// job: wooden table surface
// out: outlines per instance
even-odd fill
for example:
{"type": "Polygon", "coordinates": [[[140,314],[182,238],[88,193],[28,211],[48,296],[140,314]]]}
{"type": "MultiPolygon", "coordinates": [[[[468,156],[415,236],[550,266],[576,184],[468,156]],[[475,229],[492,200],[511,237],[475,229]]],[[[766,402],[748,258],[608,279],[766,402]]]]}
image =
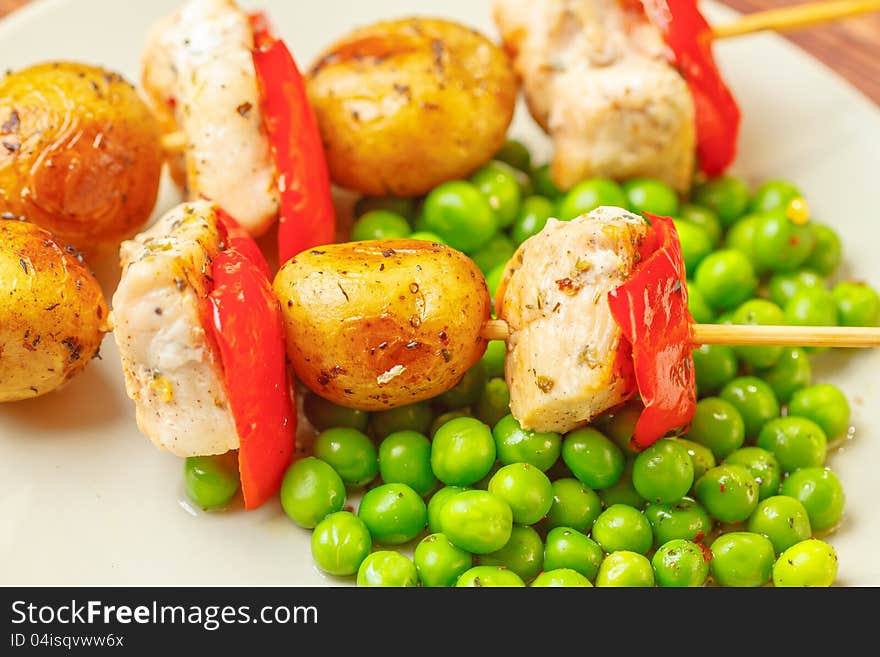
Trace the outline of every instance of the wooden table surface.
{"type": "MultiPolygon", "coordinates": [[[[880,105],[880,11],[866,16],[844,20],[833,24],[791,32],[786,36],[838,72],[880,105]]],[[[726,4],[745,13],[794,4],[800,4],[805,0],[721,0],[726,4]]],[[[30,0],[0,0],[0,17],[25,4],[30,0]]]]}

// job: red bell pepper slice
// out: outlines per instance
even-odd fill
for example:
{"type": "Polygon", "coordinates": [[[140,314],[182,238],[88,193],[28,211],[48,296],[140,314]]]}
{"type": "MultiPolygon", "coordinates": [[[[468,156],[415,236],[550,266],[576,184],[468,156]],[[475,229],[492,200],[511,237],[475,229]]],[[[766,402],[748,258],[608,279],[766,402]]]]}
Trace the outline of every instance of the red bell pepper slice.
{"type": "Polygon", "coordinates": [[[692,352],[692,318],[687,307],[687,291],[683,258],[676,230],[671,219],[647,214],[652,225],[640,249],[642,260],[627,282],[609,293],[608,299],[611,312],[632,348],[636,381],[641,399],[645,407],[638,420],[634,432],[634,443],[641,448],[647,447],[668,432],[689,425],[696,409],[695,373],[692,352]]]}
{"type": "Polygon", "coordinates": [[[282,40],[273,37],[264,14],[252,14],[251,21],[254,31],[255,48],[253,58],[259,88],[265,127],[269,136],[281,199],[279,214],[278,243],[280,263],[284,263],[299,252],[315,246],[331,243],[335,240],[335,213],[322,141],[315,117],[309,104],[304,82],[291,54],[282,40]]]}
{"type": "Polygon", "coordinates": [[[297,416],[291,400],[286,364],[285,340],[278,302],[269,282],[269,269],[256,243],[232,218],[220,211],[217,218],[226,231],[226,249],[214,257],[212,264],[213,289],[209,295],[212,311],[210,327],[222,361],[225,385],[240,444],[238,455],[241,483],[246,510],[257,508],[278,491],[284,473],[294,454],[297,416]]]}
{"type": "Polygon", "coordinates": [[[676,66],[688,84],[694,101],[697,147],[700,169],[710,175],[719,175],[732,163],[736,156],[741,114],[733,94],[724,82],[712,55],[712,44],[713,36],[711,28],[698,9],[696,0],[642,0],[647,14],[660,30],[673,53],[676,66]]]}

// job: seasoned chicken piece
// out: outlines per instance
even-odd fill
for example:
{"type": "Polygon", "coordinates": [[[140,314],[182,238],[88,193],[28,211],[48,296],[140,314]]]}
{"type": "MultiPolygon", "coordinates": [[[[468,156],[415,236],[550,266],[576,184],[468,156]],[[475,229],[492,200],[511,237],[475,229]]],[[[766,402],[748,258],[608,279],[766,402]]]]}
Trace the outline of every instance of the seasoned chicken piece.
{"type": "Polygon", "coordinates": [[[639,261],[639,247],[646,234],[647,225],[642,218],[616,207],[601,207],[568,223],[550,219],[543,230],[523,243],[511,260],[496,294],[497,317],[508,321],[510,332],[505,367],[505,374],[511,397],[510,410],[524,428],[539,431],[566,432],[587,422],[597,415],[627,399],[633,392],[631,378],[623,369],[630,362],[618,354],[622,331],[612,316],[607,301],[607,294],[626,280],[639,261]]]}
{"type": "Polygon", "coordinates": [[[279,196],[269,141],[264,129],[255,70],[252,57],[253,33],[248,16],[231,0],[190,0],[173,14],[158,22],[150,32],[142,60],[142,84],[165,130],[180,129],[187,137],[185,153],[186,181],[190,198],[211,198],[255,236],[264,233],[278,216],[279,196]]]}
{"type": "Polygon", "coordinates": [[[588,177],[629,178],[639,176],[659,178],[682,192],[689,187],[693,173],[695,156],[694,102],[685,81],[669,61],[661,33],[645,16],[639,2],[628,0],[494,0],[494,16],[507,49],[515,56],[515,67],[520,74],[531,114],[556,143],[551,175],[563,190],[588,177]]]}
{"type": "Polygon", "coordinates": [[[203,306],[208,290],[211,260],[220,250],[220,237],[213,202],[195,201],[174,208],[149,229],[121,246],[122,279],[112,299],[114,334],[121,356],[127,392],[136,404],[136,418],[140,430],[158,446],[180,456],[219,454],[238,447],[239,441],[221,377],[219,360],[202,324],[203,306]]]}

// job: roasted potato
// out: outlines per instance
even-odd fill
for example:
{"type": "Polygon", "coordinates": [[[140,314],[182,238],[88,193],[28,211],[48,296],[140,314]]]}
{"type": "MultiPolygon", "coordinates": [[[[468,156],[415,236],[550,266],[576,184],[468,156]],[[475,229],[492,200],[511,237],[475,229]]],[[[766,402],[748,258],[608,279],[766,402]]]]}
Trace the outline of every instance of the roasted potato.
{"type": "Polygon", "coordinates": [[[13,220],[0,220],[0,402],[22,400],[50,392],[81,371],[97,352],[104,334],[108,329],[108,308],[100,286],[75,250],[63,246],[46,231],[31,223],[13,220]]]}
{"type": "Polygon", "coordinates": [[[464,177],[491,158],[502,145],[514,111],[518,85],[506,53],[480,34],[451,21],[418,18],[379,23],[354,31],[320,56],[307,75],[308,92],[324,141],[330,175],[336,184],[369,195],[409,196],[423,194],[444,181],[464,177]]]}
{"type": "Polygon", "coordinates": [[[402,239],[335,244],[304,252],[287,262],[278,273],[273,284],[284,316],[288,355],[297,377],[316,394],[342,405],[363,410],[380,410],[428,399],[454,386],[485,351],[486,341],[480,337],[480,328],[490,315],[490,300],[485,280],[473,261],[452,248],[428,242],[402,239]]]}
{"type": "Polygon", "coordinates": [[[40,64],[5,76],[0,82],[0,200],[7,217],[22,217],[50,231],[64,244],[71,244],[92,255],[114,251],[122,239],[132,234],[149,219],[156,199],[162,163],[158,124],[134,88],[119,75],[97,67],[67,62],[40,64]]]}

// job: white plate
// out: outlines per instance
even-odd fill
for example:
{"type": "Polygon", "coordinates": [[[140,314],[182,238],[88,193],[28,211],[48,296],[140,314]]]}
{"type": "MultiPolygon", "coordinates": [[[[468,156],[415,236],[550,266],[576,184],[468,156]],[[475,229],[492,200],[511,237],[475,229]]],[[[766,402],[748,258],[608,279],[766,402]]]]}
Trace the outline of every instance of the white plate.
{"type": "MultiPolygon", "coordinates": [[[[254,513],[202,514],[183,501],[181,460],[156,450],[136,430],[132,403],[125,396],[116,348],[110,335],[104,340],[102,356],[65,389],[35,400],[0,406],[0,584],[42,585],[193,584],[324,584],[332,581],[314,569],[309,550],[310,533],[293,526],[275,501],[254,513]]],[[[792,179],[803,189],[817,217],[835,226],[841,235],[850,272],[880,287],[875,246],[880,242],[877,214],[880,203],[880,111],[827,69],[780,38],[762,34],[719,44],[716,54],[742,106],[745,118],[736,172],[753,182],[776,176],[792,179]]],[[[120,2],[113,0],[43,0],[0,22],[0,68],[14,68],[45,60],[69,59],[105,65],[137,81],[139,52],[148,24],[172,10],[178,1],[120,2]]],[[[829,355],[820,365],[817,379],[839,383],[853,402],[854,438],[830,458],[849,496],[844,523],[831,539],[840,554],[840,585],[880,585],[880,561],[873,552],[880,541],[877,501],[880,497],[880,430],[871,422],[880,402],[880,352],[829,355]]],[[[328,43],[353,27],[379,19],[420,13],[456,18],[494,35],[488,0],[372,0],[368,3],[333,0],[311,3],[263,0],[243,3],[249,8],[265,8],[303,67],[328,43]]],[[[521,110],[511,132],[533,144],[540,155],[549,155],[548,144],[521,110]]],[[[116,275],[113,261],[97,267],[109,298],[116,275]]],[[[176,195],[166,184],[156,212],[173,205],[176,195]]],[[[711,17],[729,18],[732,13],[712,7],[711,17]]]]}

